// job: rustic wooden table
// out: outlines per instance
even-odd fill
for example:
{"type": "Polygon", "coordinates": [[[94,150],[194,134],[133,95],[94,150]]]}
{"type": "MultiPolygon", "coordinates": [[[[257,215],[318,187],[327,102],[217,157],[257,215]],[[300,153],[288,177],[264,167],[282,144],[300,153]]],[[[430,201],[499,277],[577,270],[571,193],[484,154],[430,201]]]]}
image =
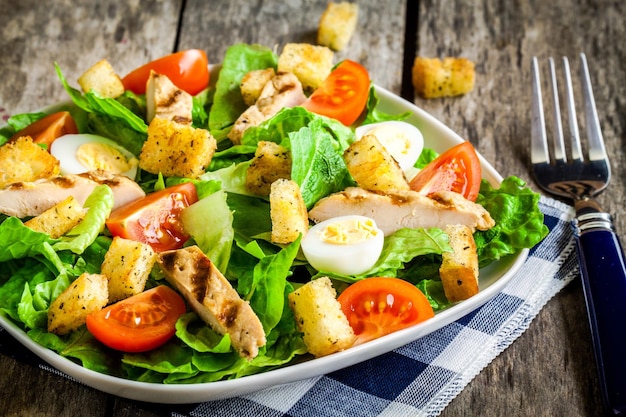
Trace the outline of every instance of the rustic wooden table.
{"type": "MultiPolygon", "coordinates": [[[[528,172],[530,124],[529,77],[531,56],[576,55],[583,50],[588,56],[599,114],[613,171],[612,187],[600,199],[606,210],[613,213],[619,235],[626,240],[625,182],[626,172],[626,47],[626,5],[618,0],[570,0],[501,2],[496,0],[386,0],[359,0],[360,12],[358,28],[348,47],[335,57],[356,59],[367,67],[376,83],[418,104],[474,144],[499,172],[532,180],[528,172]],[[465,56],[476,62],[477,78],[476,88],[465,97],[428,101],[415,97],[410,81],[410,67],[415,56],[465,56]]],[[[68,80],[75,80],[90,65],[106,57],[121,75],[147,61],[180,49],[199,48],[206,50],[212,63],[220,61],[227,46],[239,42],[281,46],[287,42],[314,42],[318,21],[327,1],[286,0],[249,2],[245,0],[151,0],[122,2],[111,0],[8,1],[0,1],[0,52],[2,71],[0,86],[0,115],[30,111],[66,97],[52,67],[58,61],[68,80]]],[[[580,282],[573,282],[550,301],[533,322],[528,330],[481,372],[443,412],[445,417],[477,415],[588,416],[601,414],[597,380],[580,282]]],[[[0,416],[160,416],[168,409],[111,396],[5,356],[0,356],[0,416]]]]}

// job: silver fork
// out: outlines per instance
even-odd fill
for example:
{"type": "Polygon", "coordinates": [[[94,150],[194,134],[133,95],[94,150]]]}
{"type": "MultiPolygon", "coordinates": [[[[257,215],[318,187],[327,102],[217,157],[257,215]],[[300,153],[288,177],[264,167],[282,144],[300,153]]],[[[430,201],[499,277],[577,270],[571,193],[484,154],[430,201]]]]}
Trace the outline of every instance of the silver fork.
{"type": "Polygon", "coordinates": [[[539,186],[549,193],[573,200],[576,213],[573,225],[588,315],[603,401],[609,412],[616,415],[626,415],[626,270],[622,246],[615,232],[610,215],[603,210],[593,198],[606,188],[610,179],[610,168],[603,140],[592,91],[586,57],[580,54],[581,81],[588,140],[588,158],[583,157],[577,123],[572,82],[567,58],[563,58],[563,67],[571,146],[571,161],[566,155],[554,60],[550,57],[549,65],[555,137],[552,162],[549,153],[543,108],[539,65],[536,56],[532,61],[532,125],[531,158],[534,175],[539,186]]]}

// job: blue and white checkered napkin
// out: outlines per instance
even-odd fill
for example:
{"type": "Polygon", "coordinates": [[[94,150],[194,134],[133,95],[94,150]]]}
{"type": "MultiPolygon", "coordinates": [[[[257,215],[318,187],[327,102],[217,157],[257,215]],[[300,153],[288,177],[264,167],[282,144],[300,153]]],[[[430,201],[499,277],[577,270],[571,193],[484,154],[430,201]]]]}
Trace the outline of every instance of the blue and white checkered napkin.
{"type": "MultiPolygon", "coordinates": [[[[323,376],[271,388],[241,397],[193,405],[167,406],[173,416],[235,416],[239,417],[302,416],[396,416],[400,415],[435,416],[489,363],[527,329],[530,323],[547,301],[578,275],[578,270],[570,222],[573,216],[573,208],[554,200],[542,197],[540,207],[545,216],[545,221],[551,232],[531,253],[524,265],[505,287],[493,299],[459,320],[405,346],[365,362],[323,376]]],[[[0,351],[7,351],[5,332],[0,332],[0,351]]]]}

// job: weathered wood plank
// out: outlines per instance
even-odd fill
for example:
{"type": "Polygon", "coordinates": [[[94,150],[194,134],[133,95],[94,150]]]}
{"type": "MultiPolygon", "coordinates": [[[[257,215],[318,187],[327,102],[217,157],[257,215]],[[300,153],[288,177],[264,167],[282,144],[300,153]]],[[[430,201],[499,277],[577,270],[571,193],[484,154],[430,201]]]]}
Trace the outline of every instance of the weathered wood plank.
{"type": "MultiPolygon", "coordinates": [[[[218,62],[222,60],[227,47],[236,43],[256,43],[275,48],[279,53],[286,43],[293,42],[315,43],[319,21],[328,1],[306,1],[302,0],[285,2],[265,1],[253,2],[222,0],[213,1],[209,4],[202,0],[188,0],[182,20],[179,49],[196,48],[206,49],[211,62],[218,62]]],[[[357,28],[348,46],[343,50],[335,54],[335,62],[347,58],[360,62],[370,71],[371,78],[378,84],[397,93],[400,92],[403,62],[401,54],[404,36],[405,9],[404,0],[393,0],[385,2],[385,13],[380,13],[380,1],[367,0],[359,2],[359,18],[357,28]]]]}
{"type": "MultiPolygon", "coordinates": [[[[417,54],[424,56],[465,56],[476,62],[477,84],[473,92],[461,98],[428,101],[416,97],[417,103],[470,141],[504,176],[515,175],[525,179],[537,190],[529,173],[530,101],[530,61],[533,55],[543,58],[566,55],[573,57],[572,67],[577,69],[576,55],[585,52],[589,61],[596,100],[613,171],[612,187],[600,199],[605,208],[613,214],[618,232],[624,240],[626,233],[624,202],[626,189],[624,164],[625,126],[624,98],[626,91],[623,81],[625,74],[623,64],[626,52],[622,42],[616,41],[624,37],[624,5],[618,2],[596,1],[582,3],[574,1],[542,2],[537,1],[506,3],[489,0],[471,4],[461,1],[420,1],[417,54]]],[[[601,411],[596,374],[581,285],[576,281],[550,301],[523,335],[479,374],[443,412],[443,416],[470,416],[480,410],[480,415],[600,415],[601,411]]]]}
{"type": "Polygon", "coordinates": [[[55,73],[54,62],[58,63],[67,79],[72,85],[77,86],[76,80],[85,70],[103,58],[109,60],[118,73],[123,75],[140,65],[150,60],[172,52],[175,42],[181,1],[165,1],[155,0],[124,2],[109,0],[94,2],[87,0],[57,0],[44,3],[34,0],[27,0],[18,2],[0,2],[0,56],[2,56],[3,78],[0,84],[0,116],[35,110],[56,101],[69,99],[55,73]]]}

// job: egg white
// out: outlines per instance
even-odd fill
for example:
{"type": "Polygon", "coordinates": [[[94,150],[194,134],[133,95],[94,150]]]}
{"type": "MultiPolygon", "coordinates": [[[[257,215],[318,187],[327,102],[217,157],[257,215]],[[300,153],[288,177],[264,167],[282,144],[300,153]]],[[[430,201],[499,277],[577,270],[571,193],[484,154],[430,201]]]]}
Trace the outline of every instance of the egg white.
{"type": "Polygon", "coordinates": [[[355,131],[357,140],[367,134],[373,134],[378,140],[398,163],[403,171],[407,172],[411,172],[424,147],[424,139],[420,130],[413,125],[402,121],[386,121],[377,123],[369,124],[357,127],[355,131]]]}
{"type": "Polygon", "coordinates": [[[313,226],[304,236],[301,243],[301,248],[307,260],[312,267],[319,271],[331,272],[343,275],[359,275],[371,269],[380,257],[384,242],[384,234],[376,225],[373,219],[357,215],[348,215],[329,219],[313,226]],[[331,225],[354,219],[373,222],[375,235],[366,240],[355,243],[339,244],[326,242],[321,236],[324,229],[331,225]]]}
{"type": "Polygon", "coordinates": [[[79,148],[85,144],[96,143],[108,145],[120,152],[128,161],[132,161],[130,169],[124,172],[116,172],[114,173],[124,175],[134,179],[137,173],[138,165],[136,157],[129,151],[112,140],[98,135],[90,134],[66,134],[56,139],[50,146],[50,152],[60,163],[60,170],[61,174],[78,174],[94,170],[96,168],[85,165],[78,159],[79,148]]]}

